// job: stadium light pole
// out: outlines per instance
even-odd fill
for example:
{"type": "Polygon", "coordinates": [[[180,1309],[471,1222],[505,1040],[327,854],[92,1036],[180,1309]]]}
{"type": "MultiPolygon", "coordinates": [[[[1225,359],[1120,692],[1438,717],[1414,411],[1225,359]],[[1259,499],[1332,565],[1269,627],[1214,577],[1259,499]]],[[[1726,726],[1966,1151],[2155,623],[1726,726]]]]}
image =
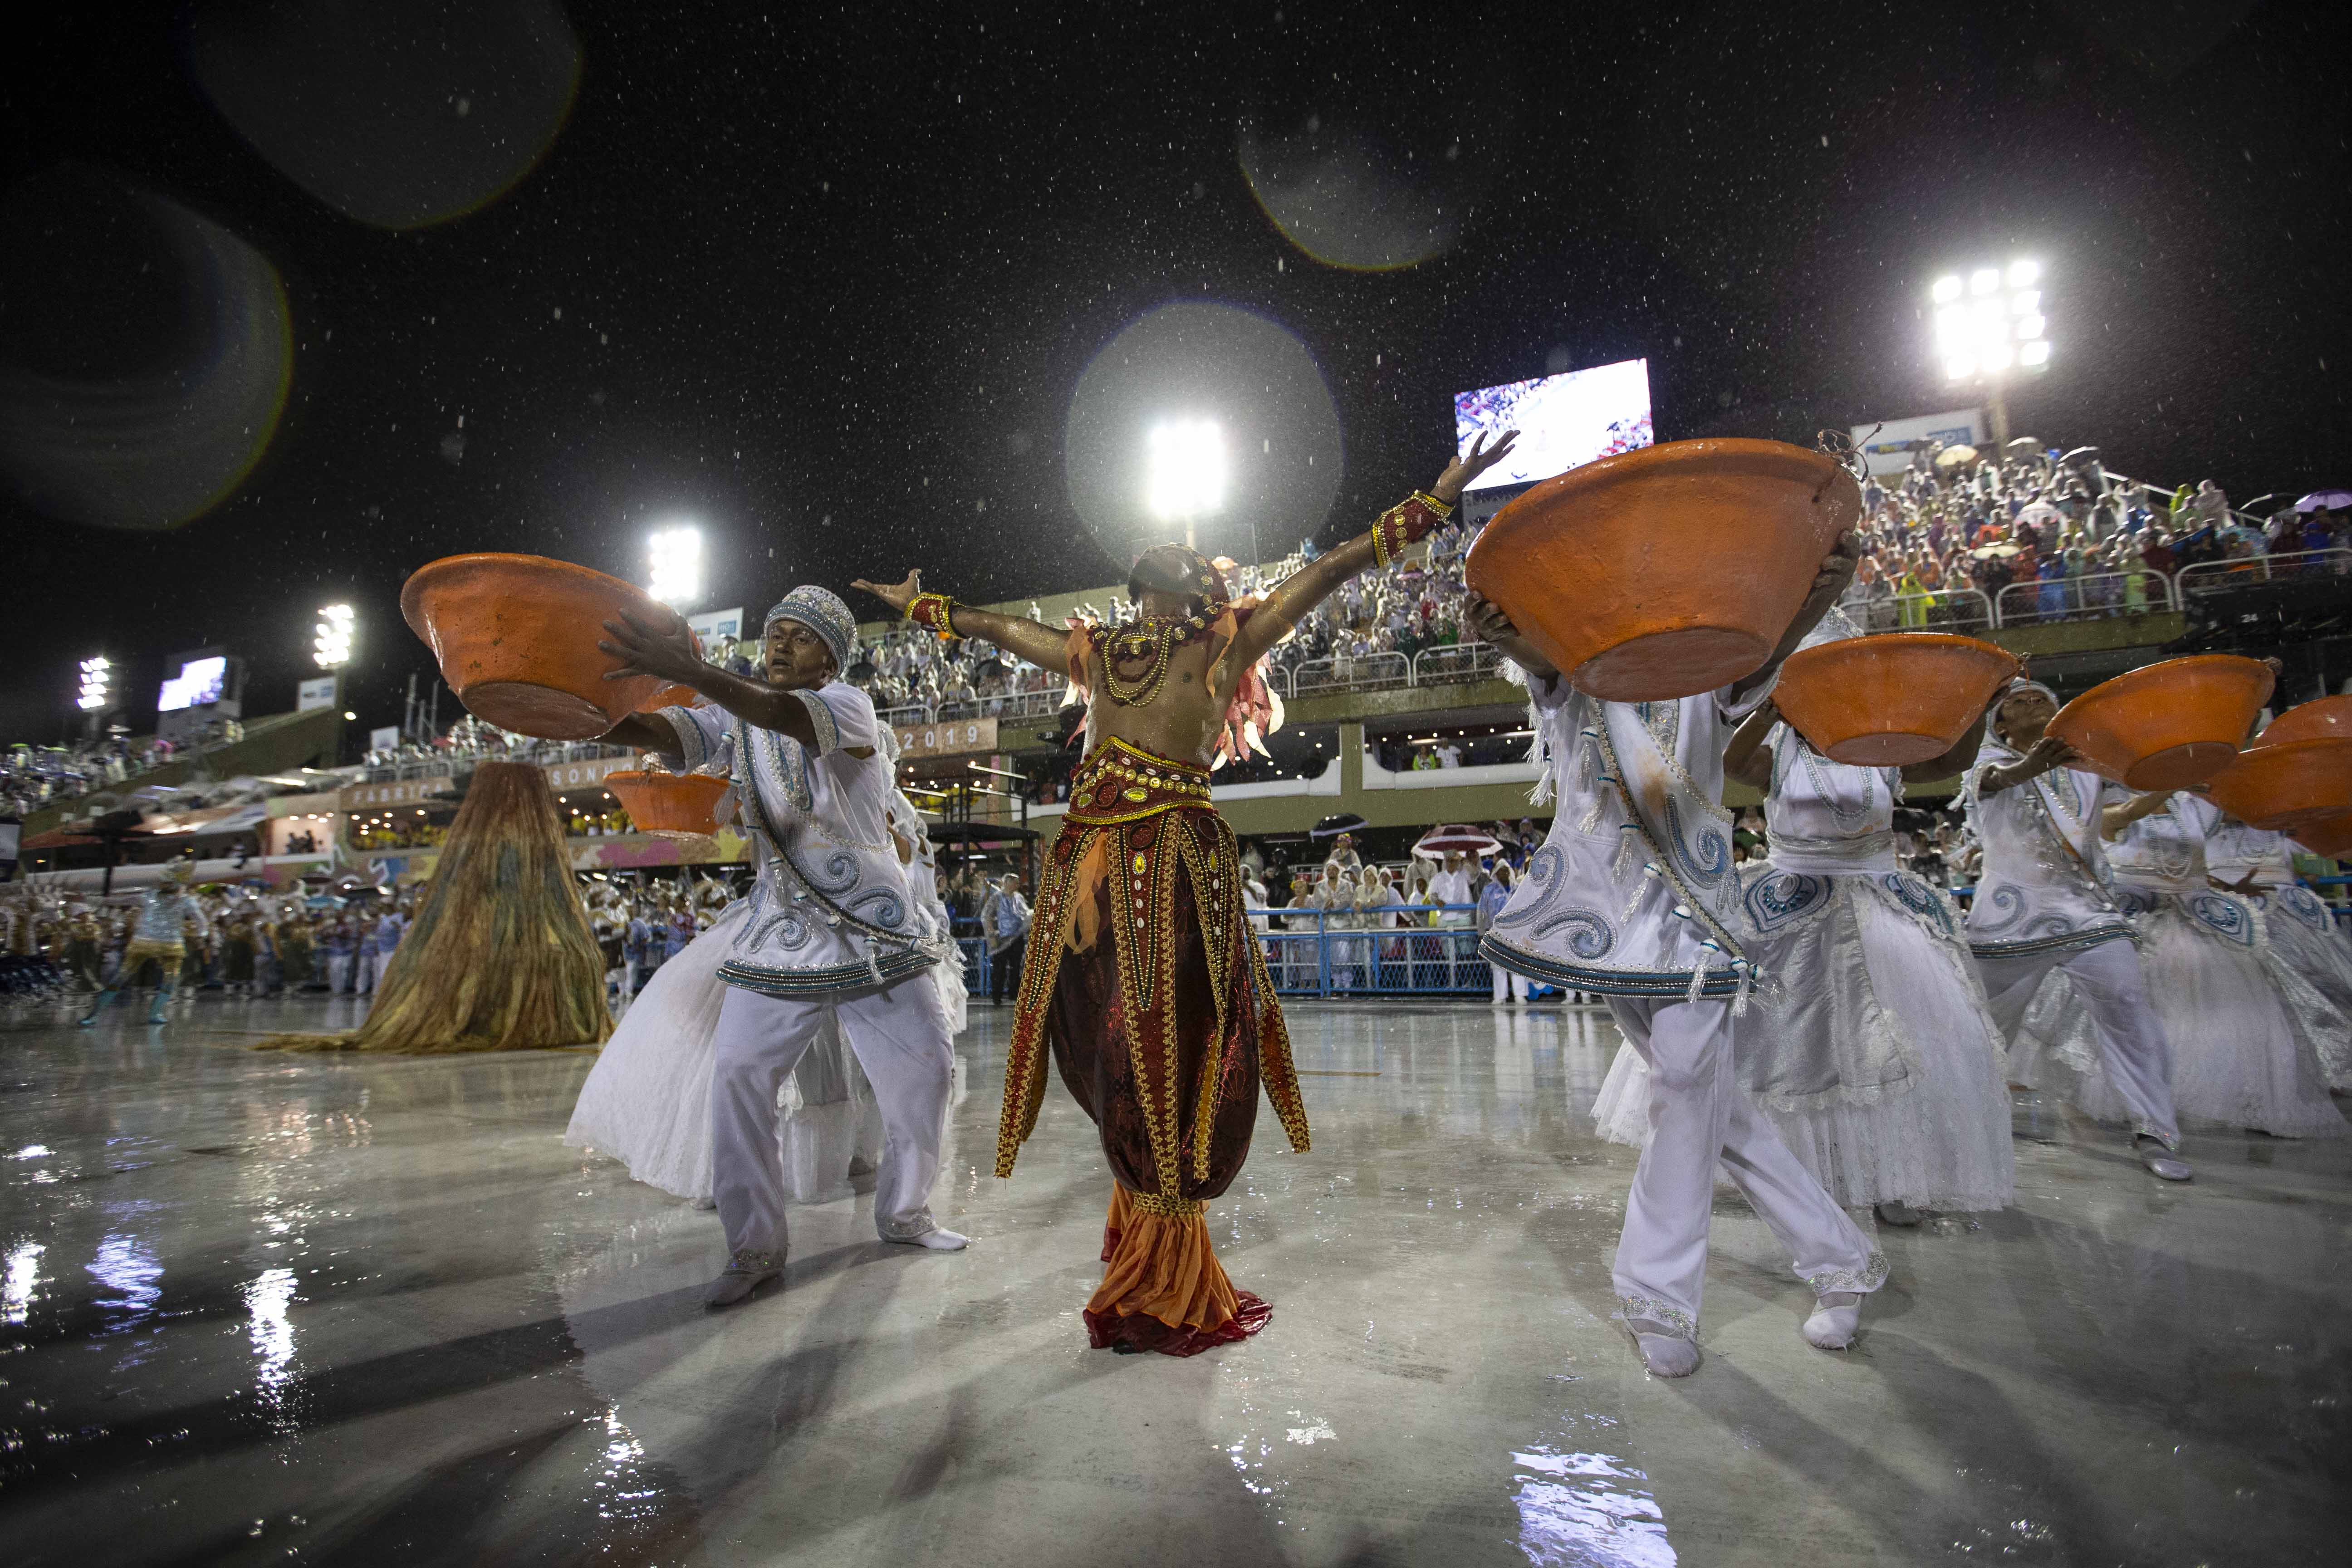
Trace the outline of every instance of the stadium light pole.
{"type": "Polygon", "coordinates": [[[702,541],[698,529],[688,525],[677,525],[660,530],[648,536],[647,553],[651,570],[648,590],[652,597],[681,612],[701,595],[702,541]]]}
{"type": "Polygon", "coordinates": [[[1998,449],[2011,439],[2006,395],[2012,374],[2039,374],[2047,369],[2051,354],[2047,319],[2042,310],[2040,263],[2021,257],[2001,267],[1984,266],[1939,277],[1930,288],[1935,348],[1949,384],[1976,384],[1984,389],[1992,439],[1998,449]]]}
{"type": "Polygon", "coordinates": [[[1227,458],[1222,431],[1214,418],[1168,418],[1152,426],[1147,437],[1146,506],[1156,519],[1182,522],[1186,546],[1198,550],[1198,521],[1216,513],[1223,506],[1227,477],[1227,458]]]}
{"type": "Polygon", "coordinates": [[[351,658],[355,637],[355,614],[348,604],[336,604],[320,608],[318,621],[314,624],[313,654],[315,664],[332,677],[334,683],[333,705],[339,710],[342,704],[341,670],[351,658]]]}
{"type": "Polygon", "coordinates": [[[79,664],[80,682],[76,706],[86,715],[89,736],[94,739],[111,703],[112,668],[110,661],[102,655],[82,659],[79,664]]]}

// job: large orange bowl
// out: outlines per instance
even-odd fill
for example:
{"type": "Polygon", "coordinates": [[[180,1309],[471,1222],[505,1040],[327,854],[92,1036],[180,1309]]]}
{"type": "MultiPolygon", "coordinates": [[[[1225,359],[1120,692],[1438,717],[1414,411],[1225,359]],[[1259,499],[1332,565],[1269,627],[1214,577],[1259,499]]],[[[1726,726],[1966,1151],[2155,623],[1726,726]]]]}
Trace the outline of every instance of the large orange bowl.
{"type": "Polygon", "coordinates": [[[2352,694],[2321,698],[2294,707],[2273,721],[2250,745],[2261,747],[2290,742],[2326,738],[2352,739],[2352,694]]]}
{"type": "Polygon", "coordinates": [[[446,680],[469,712],[504,728],[547,740],[582,740],[602,735],[667,683],[655,676],[604,680],[622,661],[597,649],[604,622],[625,610],[658,626],[671,623],[675,614],[633,584],[583,567],[541,557],[501,553],[476,553],[439,559],[414,573],[402,590],[402,613],[414,631],[433,649],[446,680]]]}
{"type": "Polygon", "coordinates": [[[1538,484],[1504,507],[1480,535],[1466,560],[1467,584],[1507,612],[1519,631],[1579,688],[1607,700],[1660,700],[1707,691],[1755,672],[1769,656],[1801,604],[1823,558],[1861,513],[1859,488],[1853,477],[1826,454],[1769,440],[1721,439],[1676,442],[1601,458],[1538,484]]]}
{"type": "Polygon", "coordinates": [[[680,684],[672,684],[660,687],[637,705],[636,711],[650,713],[670,706],[692,706],[699,695],[693,688],[680,684]]]}
{"type": "Polygon", "coordinates": [[[2066,704],[2052,721],[2046,731],[2075,748],[2091,770],[2137,791],[2171,791],[2204,783],[2236,759],[2240,743],[2273,689],[2273,674],[2262,661],[2235,656],[2203,655],[2158,662],[2103,682],[2066,704]]]}
{"type": "Polygon", "coordinates": [[[2207,796],[2218,806],[2256,828],[2288,832],[2306,822],[2316,822],[2352,811],[2352,738],[2322,738],[2285,742],[2249,750],[2210,779],[2207,796]]]}
{"type": "Polygon", "coordinates": [[[620,802],[639,831],[658,835],[710,836],[719,830],[713,808],[730,783],[726,777],[705,774],[669,774],[622,770],[606,775],[604,784],[620,802]]]}
{"type": "Polygon", "coordinates": [[[1966,637],[1927,633],[1897,633],[1843,639],[1801,649],[1786,661],[1773,698],[1781,714],[1816,750],[1836,762],[1864,766],[1906,765],[1930,761],[1950,751],[1984,712],[1994,694],[2022,669],[2021,660],[1999,647],[1966,637]]]}
{"type": "Polygon", "coordinates": [[[2316,819],[2294,828],[2288,836],[2311,853],[2340,859],[2352,858],[2352,810],[2338,815],[2316,819]]]}

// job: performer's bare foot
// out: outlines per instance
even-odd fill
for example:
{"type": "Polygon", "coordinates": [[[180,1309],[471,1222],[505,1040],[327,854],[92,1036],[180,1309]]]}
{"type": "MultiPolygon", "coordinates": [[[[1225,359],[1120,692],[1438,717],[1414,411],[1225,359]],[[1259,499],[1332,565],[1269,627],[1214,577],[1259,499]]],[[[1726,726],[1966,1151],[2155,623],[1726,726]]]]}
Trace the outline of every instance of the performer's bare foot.
{"type": "Polygon", "coordinates": [[[1633,1339],[1640,1356],[1650,1373],[1664,1378],[1679,1378],[1696,1372],[1701,1361],[1700,1350],[1694,1342],[1671,1332],[1665,1326],[1648,1319],[1623,1319],[1623,1325],[1633,1339]]]}
{"type": "Polygon", "coordinates": [[[914,1237],[887,1237],[883,1238],[894,1244],[912,1246],[930,1250],[948,1251],[961,1250],[968,1246],[970,1237],[943,1228],[935,1228],[914,1237]]]}
{"type": "Polygon", "coordinates": [[[736,1304],[750,1296],[759,1286],[782,1275],[782,1255],[747,1250],[734,1253],[728,1268],[716,1278],[706,1290],[705,1304],[713,1310],[736,1304]]]}
{"type": "Polygon", "coordinates": [[[2140,1133],[2134,1138],[2134,1151],[2146,1169],[2160,1179],[2172,1182],[2188,1182],[2193,1178],[2190,1167],[2164,1145],[2160,1140],[2140,1133]]]}
{"type": "Polygon", "coordinates": [[[1807,1342],[1817,1348],[1837,1350],[1849,1348],[1857,1334],[1862,1297],[1860,1293],[1846,1291],[1830,1291],[1821,1295],[1815,1310],[1803,1324],[1801,1331],[1807,1342]]]}

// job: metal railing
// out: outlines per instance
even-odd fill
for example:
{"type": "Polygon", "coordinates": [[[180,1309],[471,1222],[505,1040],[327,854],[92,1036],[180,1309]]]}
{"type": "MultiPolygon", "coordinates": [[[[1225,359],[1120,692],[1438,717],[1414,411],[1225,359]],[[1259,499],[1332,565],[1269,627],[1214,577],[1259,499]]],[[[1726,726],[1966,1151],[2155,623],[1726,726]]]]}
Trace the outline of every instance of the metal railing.
{"type": "Polygon", "coordinates": [[[1480,641],[1432,647],[1416,653],[1412,658],[1412,685],[1454,683],[1497,678],[1504,657],[1498,647],[1480,641]]]}
{"type": "Polygon", "coordinates": [[[1993,604],[1981,591],[1972,588],[1948,588],[1929,592],[1896,595],[1874,606],[1864,606],[1877,611],[1876,618],[1886,618],[1887,626],[1864,626],[1867,631],[1939,630],[1966,632],[1988,629],[1995,625],[1993,604]]]}
{"type": "Polygon", "coordinates": [[[2254,583],[2294,582],[2352,574],[2352,549],[2327,549],[2204,562],[2183,567],[2176,574],[2177,592],[2185,599],[2188,595],[2237,589],[2254,583]]]}
{"type": "Polygon", "coordinates": [[[364,768],[362,782],[374,784],[453,776],[457,773],[484,762],[512,762],[539,766],[635,755],[634,749],[594,742],[551,742],[500,752],[405,759],[387,763],[371,763],[364,768]]]}
{"type": "Polygon", "coordinates": [[[1304,661],[1292,668],[1292,695],[1303,697],[1336,690],[1367,690],[1412,686],[1414,682],[1412,662],[1403,654],[1391,651],[1354,656],[1338,656],[1304,661]]]}
{"type": "Polygon", "coordinates": [[[2107,573],[2017,582],[2001,587],[1996,600],[1997,624],[2004,626],[2155,613],[2179,608],[2173,582],[2166,574],[2149,568],[2135,572],[2107,573]]]}

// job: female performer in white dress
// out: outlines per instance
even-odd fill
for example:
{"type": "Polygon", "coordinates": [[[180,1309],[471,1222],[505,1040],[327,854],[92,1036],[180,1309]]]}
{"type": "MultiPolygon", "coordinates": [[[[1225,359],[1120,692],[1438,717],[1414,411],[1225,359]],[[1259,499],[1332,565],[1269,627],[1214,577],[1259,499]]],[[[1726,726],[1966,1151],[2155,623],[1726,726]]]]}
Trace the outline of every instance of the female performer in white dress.
{"type": "MultiPolygon", "coordinates": [[[[713,1200],[713,1156],[709,1107],[718,1020],[727,988],[718,975],[750,905],[738,899],[682,952],[657,970],[621,1020],[583,1084],[564,1142],[612,1155],[626,1163],[633,1178],[709,1207],[713,1200]]],[[[795,1203],[829,1202],[849,1193],[861,1163],[870,1168],[881,1139],[879,1108],[836,1026],[828,1026],[802,1058],[783,1090],[779,1132],[787,1190],[795,1203]]],[[[936,855],[913,803],[898,790],[887,815],[915,910],[944,938],[950,918],[936,889],[936,855]]],[[[969,1005],[960,961],[930,966],[954,1030],[964,1028],[969,1005]]],[[[895,761],[896,744],[886,728],[880,748],[895,761]]]]}
{"type": "MultiPolygon", "coordinates": [[[[2196,795],[2147,795],[2102,809],[2102,826],[2119,893],[2143,935],[2149,996],[2174,1051],[2173,1098],[2177,1111],[2282,1136],[2336,1136],[2347,1132],[2346,1120],[2330,1100],[2314,1040],[2304,1018],[2330,1010],[2308,984],[2284,963],[2264,934],[2265,919],[2247,902],[2210,886],[2206,843],[2223,820],[2218,808],[2196,795]]],[[[2093,1079],[2083,1086],[2084,1109],[2094,1114],[2104,1086],[2093,1079]]]]}
{"type": "MultiPolygon", "coordinates": [[[[1971,764],[1982,732],[1979,724],[1942,757],[1906,768],[1866,768],[1832,763],[1781,721],[1769,700],[1736,731],[1724,755],[1726,774],[1765,791],[1769,858],[1741,875],[1749,952],[1766,978],[1756,1006],[1734,1021],[1734,1052],[1742,1088],[1764,1110],[1791,1152],[1843,1206],[1873,1205],[1887,1224],[1916,1225],[1920,1210],[1999,1210],[2014,1201],[2014,1155],[2001,1047],[1958,914],[1942,891],[1900,869],[1894,851],[1893,810],[1904,783],[1956,775],[1971,764]]],[[[1647,1139],[1647,1074],[1637,1053],[1621,1047],[1593,1111],[1602,1137],[1637,1146],[1647,1139]]]]}
{"type": "Polygon", "coordinates": [[[2207,840],[2208,873],[2223,889],[2252,900],[2263,917],[2264,933],[2278,959],[2305,980],[2329,1006],[2324,1010],[2297,1009],[2313,1037],[2326,1080],[2336,1090],[2352,1092],[2352,941],[2336,924],[2328,904],[2296,880],[2285,836],[2230,820],[2207,840]]]}

